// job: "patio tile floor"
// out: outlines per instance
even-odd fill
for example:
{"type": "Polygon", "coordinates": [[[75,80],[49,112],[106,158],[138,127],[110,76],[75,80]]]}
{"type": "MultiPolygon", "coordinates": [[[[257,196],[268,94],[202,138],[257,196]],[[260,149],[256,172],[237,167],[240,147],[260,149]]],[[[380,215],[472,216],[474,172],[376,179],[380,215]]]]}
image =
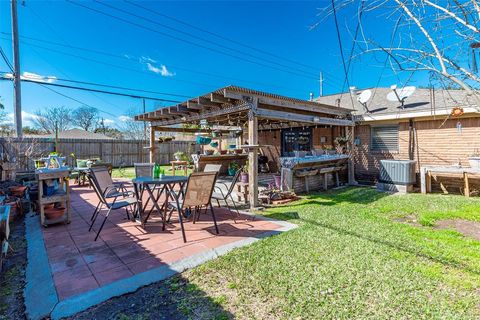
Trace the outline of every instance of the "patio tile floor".
{"type": "Polygon", "coordinates": [[[96,228],[101,224],[104,216],[99,216],[92,232],[88,232],[90,217],[97,203],[95,193],[87,186],[73,186],[71,194],[71,204],[72,222],[68,225],[57,225],[42,229],[52,276],[59,300],[63,300],[152,269],[166,264],[170,264],[189,257],[230,243],[257,236],[268,231],[277,231],[283,226],[272,221],[257,219],[252,221],[250,216],[244,215],[234,223],[232,214],[224,208],[215,208],[220,234],[216,234],[210,214],[202,215],[198,223],[185,222],[187,243],[183,242],[180,226],[174,213],[171,224],[167,224],[166,230],[162,231],[161,219],[153,216],[145,228],[134,222],[127,220],[125,210],[112,211],[98,240],[94,241],[96,228]]]}

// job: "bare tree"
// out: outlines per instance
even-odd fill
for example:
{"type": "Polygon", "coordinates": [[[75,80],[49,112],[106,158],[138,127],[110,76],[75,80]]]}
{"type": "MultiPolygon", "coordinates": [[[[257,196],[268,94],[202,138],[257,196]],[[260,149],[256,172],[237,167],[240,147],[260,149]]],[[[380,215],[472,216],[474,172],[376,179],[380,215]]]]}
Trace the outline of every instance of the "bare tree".
{"type": "Polygon", "coordinates": [[[71,126],[72,122],[71,111],[67,108],[63,106],[59,107],[52,107],[48,108],[44,111],[40,110],[36,112],[36,117],[32,119],[32,121],[36,127],[49,133],[57,133],[60,131],[65,131],[71,126]]]}
{"type": "Polygon", "coordinates": [[[136,140],[142,140],[147,138],[149,134],[149,128],[145,126],[145,123],[141,121],[135,121],[134,119],[135,111],[131,109],[128,113],[127,117],[124,117],[121,125],[119,126],[122,132],[125,139],[136,140]]]}
{"type": "Polygon", "coordinates": [[[99,112],[97,108],[89,106],[79,106],[73,113],[72,123],[87,131],[94,130],[97,123],[98,119],[99,112]]]}
{"type": "Polygon", "coordinates": [[[478,26],[480,21],[480,3],[476,0],[465,1],[449,0],[445,1],[427,0],[374,0],[370,1],[360,0],[335,0],[331,6],[322,9],[320,16],[324,18],[353,5],[357,6],[359,13],[353,22],[359,26],[360,39],[356,43],[361,53],[352,56],[355,58],[365,54],[385,54],[390,68],[396,72],[427,72],[444,82],[457,87],[464,89],[480,110],[480,95],[477,89],[480,87],[480,79],[477,75],[476,51],[480,46],[480,30],[478,26]],[[384,20],[382,27],[392,25],[391,36],[387,39],[379,40],[378,23],[371,30],[364,22],[368,19],[384,20]]]}

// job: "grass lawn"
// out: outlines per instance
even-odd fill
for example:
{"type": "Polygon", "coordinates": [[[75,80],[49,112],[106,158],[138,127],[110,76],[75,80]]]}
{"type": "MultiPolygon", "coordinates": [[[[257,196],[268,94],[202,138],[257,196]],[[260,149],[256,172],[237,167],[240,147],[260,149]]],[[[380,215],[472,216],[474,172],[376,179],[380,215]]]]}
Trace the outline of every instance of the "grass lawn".
{"type": "Polygon", "coordinates": [[[455,196],[410,194],[406,195],[388,195],[369,188],[350,188],[311,196],[294,204],[265,211],[266,216],[290,221],[301,226],[290,232],[266,239],[189,271],[182,275],[192,285],[205,292],[236,318],[253,319],[316,319],[333,318],[337,319],[394,318],[425,319],[480,319],[480,241],[466,238],[456,231],[432,229],[431,225],[438,219],[461,218],[480,221],[480,200],[455,196]],[[415,226],[399,222],[399,218],[415,216],[422,225],[415,226]]]}
{"type": "MultiPolygon", "coordinates": [[[[177,311],[184,319],[223,319],[227,318],[246,319],[480,319],[480,242],[466,237],[453,230],[439,230],[431,227],[437,220],[455,218],[480,221],[480,199],[429,194],[389,195],[367,188],[347,188],[311,196],[292,204],[267,210],[263,214],[272,218],[288,220],[299,225],[297,229],[255,243],[249,246],[235,250],[224,256],[181,274],[165,282],[171,295],[177,298],[177,311]],[[192,292],[200,298],[191,299],[192,292]],[[415,223],[401,222],[415,219],[415,223]]],[[[155,309],[143,307],[121,315],[129,319],[148,318],[155,309]]],[[[95,312],[118,310],[124,303],[114,299],[99,307],[95,312]]],[[[142,290],[126,298],[129,302],[136,294],[141,299],[160,300],[154,293],[146,294],[142,290]]],[[[158,292],[158,287],[151,286],[151,292],[158,292]]],[[[91,313],[79,318],[90,318],[95,314],[91,313]]]]}
{"type": "MultiPolygon", "coordinates": [[[[122,169],[116,168],[114,168],[112,172],[112,177],[115,178],[128,178],[130,179],[135,178],[135,174],[134,167],[127,167],[122,169]]],[[[171,167],[170,165],[164,165],[160,167],[165,170],[165,174],[167,175],[171,175],[172,174],[171,167]]],[[[176,170],[176,175],[184,175],[184,171],[182,170],[176,170]]],[[[188,174],[192,173],[192,169],[188,169],[188,174]]]]}

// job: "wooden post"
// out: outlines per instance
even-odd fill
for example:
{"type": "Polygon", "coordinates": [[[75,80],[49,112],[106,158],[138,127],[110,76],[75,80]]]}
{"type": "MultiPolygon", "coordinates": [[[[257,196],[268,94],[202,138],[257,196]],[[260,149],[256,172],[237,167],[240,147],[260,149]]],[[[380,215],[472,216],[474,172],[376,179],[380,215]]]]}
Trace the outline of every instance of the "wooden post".
{"type": "Polygon", "coordinates": [[[154,127],[150,127],[150,137],[149,156],[149,161],[150,163],[154,163],[155,161],[155,129],[154,127]]]}
{"type": "Polygon", "coordinates": [[[348,137],[347,150],[349,156],[348,163],[348,181],[349,185],[356,185],[357,183],[355,180],[354,156],[354,128],[353,126],[351,127],[345,127],[346,136],[348,137]]]}
{"type": "MultiPolygon", "coordinates": [[[[250,148],[249,151],[249,162],[248,166],[249,178],[249,196],[250,208],[252,209],[258,206],[258,148],[250,148]]],[[[256,114],[258,104],[258,100],[254,98],[249,112],[248,129],[248,139],[249,145],[254,146],[258,144],[258,120],[256,114]]]]}
{"type": "Polygon", "coordinates": [[[464,193],[466,197],[470,197],[470,189],[469,184],[468,173],[466,172],[463,173],[464,181],[464,193]]]}

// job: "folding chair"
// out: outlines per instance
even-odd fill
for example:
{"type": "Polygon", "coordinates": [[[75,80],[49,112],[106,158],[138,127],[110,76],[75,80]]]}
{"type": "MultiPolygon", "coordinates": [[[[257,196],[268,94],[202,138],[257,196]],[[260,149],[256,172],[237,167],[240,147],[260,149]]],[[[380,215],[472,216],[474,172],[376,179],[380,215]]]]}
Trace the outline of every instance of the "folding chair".
{"type": "Polygon", "coordinates": [[[178,212],[184,243],[187,242],[183,222],[183,218],[187,209],[190,210],[195,210],[193,217],[193,224],[196,220],[196,215],[200,213],[200,209],[204,208],[206,212],[209,206],[211,212],[215,228],[217,235],[219,232],[211,200],[212,195],[217,177],[217,172],[201,172],[197,173],[193,173],[189,176],[183,197],[181,200],[174,190],[169,190],[169,194],[176,200],[168,203],[171,209],[170,216],[174,210],[178,212]]]}
{"type": "MultiPolygon", "coordinates": [[[[86,173],[87,177],[89,173],[96,172],[97,176],[99,177],[98,181],[99,187],[101,191],[105,191],[107,187],[114,186],[117,190],[112,190],[104,196],[108,199],[120,196],[126,197],[130,196],[134,193],[127,190],[123,182],[114,182],[109,171],[108,167],[104,166],[95,166],[86,173]]],[[[90,219],[92,221],[95,215],[102,205],[100,200],[95,210],[90,219]]]]}
{"type": "Polygon", "coordinates": [[[108,183],[112,180],[108,173],[108,169],[101,167],[97,168],[92,168],[87,175],[88,179],[99,199],[99,203],[91,219],[91,223],[89,229],[89,233],[104,205],[108,210],[104,219],[96,235],[95,240],[96,241],[111,211],[125,208],[127,215],[127,219],[130,219],[130,213],[128,207],[130,207],[132,214],[135,212],[135,207],[137,204],[137,200],[131,197],[127,198],[125,193],[118,190],[118,186],[108,183]],[[121,200],[117,198],[122,197],[121,200]]]}
{"type": "MultiPolygon", "coordinates": [[[[231,182],[230,186],[223,182],[217,182],[215,187],[215,191],[212,195],[212,199],[216,200],[217,203],[220,208],[220,201],[224,201],[226,205],[230,212],[233,211],[228,202],[228,199],[230,199],[236,212],[236,217],[240,217],[240,214],[232,195],[233,192],[236,184],[237,183],[243,168],[239,168],[241,169],[237,170],[231,182]],[[224,186],[227,191],[224,193],[221,187],[217,186],[220,185],[220,184],[224,186]]],[[[236,224],[236,221],[234,217],[234,221],[236,224]]]]}
{"type": "Polygon", "coordinates": [[[153,169],[155,164],[153,163],[134,163],[135,172],[135,176],[138,178],[139,177],[152,177],[153,169]]]}
{"type": "Polygon", "coordinates": [[[204,168],[203,172],[219,172],[222,166],[221,164],[206,164],[204,168]]]}

